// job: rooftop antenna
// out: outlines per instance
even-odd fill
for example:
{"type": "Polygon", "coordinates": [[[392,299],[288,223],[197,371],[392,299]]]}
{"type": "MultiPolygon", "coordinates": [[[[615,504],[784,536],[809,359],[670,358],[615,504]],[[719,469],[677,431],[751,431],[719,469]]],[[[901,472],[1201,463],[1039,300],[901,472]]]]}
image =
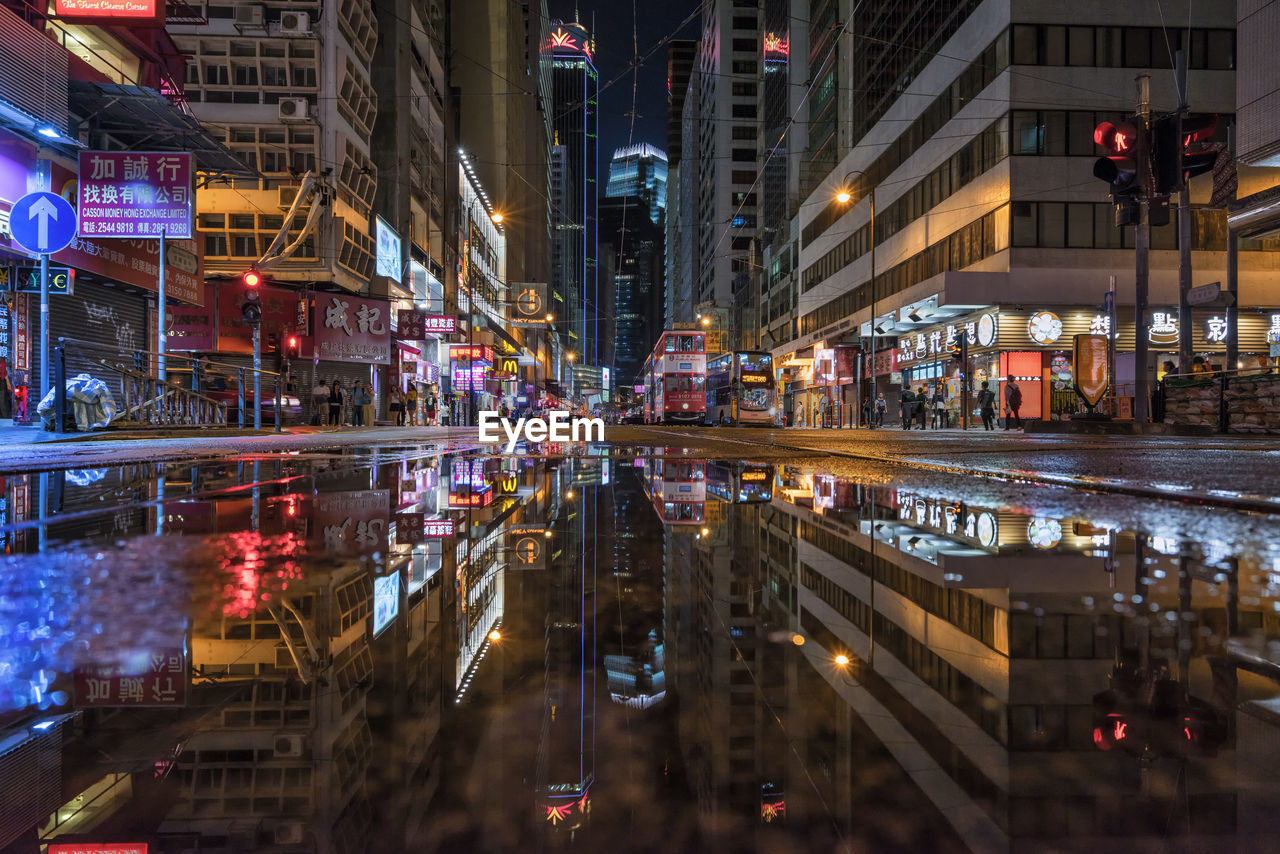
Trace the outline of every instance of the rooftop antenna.
{"type": "Polygon", "coordinates": [[[577,0],[575,0],[575,7],[574,20],[575,24],[580,24],[579,15],[579,6],[577,0]]]}

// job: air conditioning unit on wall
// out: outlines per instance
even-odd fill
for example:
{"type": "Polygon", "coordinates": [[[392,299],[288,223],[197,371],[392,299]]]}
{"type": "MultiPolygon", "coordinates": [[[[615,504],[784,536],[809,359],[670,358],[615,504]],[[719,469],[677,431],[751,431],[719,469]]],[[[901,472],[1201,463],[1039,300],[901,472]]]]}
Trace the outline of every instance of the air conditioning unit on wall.
{"type": "Polygon", "coordinates": [[[235,26],[245,28],[264,28],[264,5],[237,5],[235,9],[235,26]]]}
{"type": "Polygon", "coordinates": [[[282,98],[278,103],[278,118],[284,122],[303,122],[309,118],[309,105],[306,98],[282,98]]]}
{"type": "Polygon", "coordinates": [[[287,11],[280,14],[280,35],[285,36],[311,36],[310,17],[308,12],[287,11]]]}
{"type": "Polygon", "coordinates": [[[280,734],[275,737],[273,747],[273,757],[278,758],[298,758],[302,756],[305,744],[303,736],[298,734],[280,734]]]}

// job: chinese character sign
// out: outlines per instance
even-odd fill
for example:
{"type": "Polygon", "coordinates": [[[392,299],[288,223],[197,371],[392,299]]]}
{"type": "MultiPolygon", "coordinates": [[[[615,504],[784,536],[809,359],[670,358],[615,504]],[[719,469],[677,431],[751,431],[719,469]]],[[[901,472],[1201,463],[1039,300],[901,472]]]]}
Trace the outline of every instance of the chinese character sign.
{"type": "Polygon", "coordinates": [[[1219,316],[1213,316],[1206,321],[1205,330],[1205,336],[1207,341],[1212,342],[1223,342],[1227,340],[1229,326],[1226,318],[1219,316]]]}
{"type": "Polygon", "coordinates": [[[139,653],[121,662],[103,666],[85,665],[75,671],[75,701],[78,708],[100,707],[149,706],[186,706],[189,678],[188,663],[185,647],[172,647],[139,653]]]}
{"type": "Polygon", "coordinates": [[[157,237],[163,232],[166,238],[185,239],[194,238],[192,223],[193,200],[191,154],[186,152],[117,152],[85,151],[80,153],[78,200],[79,237],[157,237]]]}
{"type": "Polygon", "coordinates": [[[315,357],[322,360],[379,364],[389,364],[391,360],[389,320],[389,304],[385,301],[368,299],[343,293],[339,295],[319,293],[316,298],[315,339],[315,357]]]}
{"type": "Polygon", "coordinates": [[[423,340],[427,333],[452,334],[457,331],[457,318],[450,316],[430,315],[420,310],[398,310],[397,315],[397,324],[396,337],[405,340],[423,340]]]}
{"type": "Polygon", "coordinates": [[[511,325],[517,327],[537,327],[546,323],[549,310],[546,283],[522,283],[512,283],[512,289],[515,297],[513,314],[511,325]]]}

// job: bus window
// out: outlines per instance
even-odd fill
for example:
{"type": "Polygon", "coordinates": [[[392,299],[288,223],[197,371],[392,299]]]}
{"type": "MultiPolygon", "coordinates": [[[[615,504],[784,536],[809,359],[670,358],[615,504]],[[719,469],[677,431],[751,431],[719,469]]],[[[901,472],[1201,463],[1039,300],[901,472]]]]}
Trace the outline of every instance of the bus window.
{"type": "Polygon", "coordinates": [[[691,390],[696,391],[702,391],[705,385],[705,377],[700,374],[695,374],[691,376],[692,382],[692,386],[691,390]]]}
{"type": "Polygon", "coordinates": [[[695,349],[700,352],[705,351],[705,347],[704,342],[705,339],[703,335],[697,335],[695,338],[695,349]]]}
{"type": "Polygon", "coordinates": [[[664,388],[667,393],[673,393],[679,391],[678,382],[680,378],[680,375],[668,374],[664,378],[664,388]]]}
{"type": "Polygon", "coordinates": [[[665,339],[665,352],[675,352],[676,348],[676,337],[668,335],[665,339]]]}

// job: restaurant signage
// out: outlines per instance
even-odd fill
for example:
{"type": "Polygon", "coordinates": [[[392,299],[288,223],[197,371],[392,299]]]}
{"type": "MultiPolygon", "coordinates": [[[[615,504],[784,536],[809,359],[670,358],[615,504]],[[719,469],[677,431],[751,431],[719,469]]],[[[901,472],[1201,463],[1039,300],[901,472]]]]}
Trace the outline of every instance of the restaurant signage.
{"type": "Polygon", "coordinates": [[[188,662],[185,646],[158,649],[108,664],[82,666],[76,669],[74,681],[76,707],[81,708],[132,707],[180,707],[186,705],[189,679],[188,662]]]}

